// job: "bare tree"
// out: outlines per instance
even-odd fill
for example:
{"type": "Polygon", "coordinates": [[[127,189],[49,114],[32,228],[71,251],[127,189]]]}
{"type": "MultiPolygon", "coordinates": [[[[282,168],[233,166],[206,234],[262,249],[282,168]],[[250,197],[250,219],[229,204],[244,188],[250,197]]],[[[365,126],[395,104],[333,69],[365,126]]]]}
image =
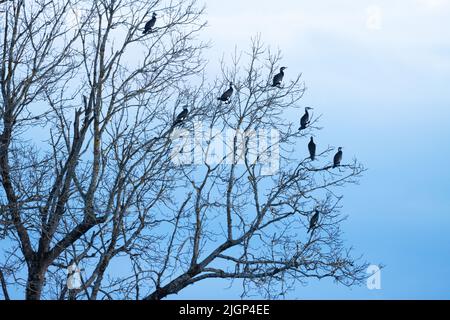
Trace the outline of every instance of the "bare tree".
{"type": "Polygon", "coordinates": [[[244,296],[256,290],[268,298],[283,295],[297,283],[312,278],[330,277],[346,285],[357,284],[364,279],[365,263],[354,259],[341,238],[338,187],[355,182],[364,169],[356,160],[332,169],[332,147],[320,148],[315,162],[305,155],[304,138],[318,131],[316,116],[302,132],[297,130],[298,122],[287,119],[288,112],[300,116],[303,109],[299,103],[305,90],[301,75],[277,88],[269,86],[280,63],[280,54],[270,52],[255,38],[249,53],[236,53],[231,64],[222,63],[222,75],[211,84],[201,76],[204,65],[200,52],[207,46],[196,38],[204,26],[203,11],[194,1],[62,0],[12,1],[2,3],[0,83],[1,88],[0,113],[0,232],[1,236],[0,281],[4,297],[9,298],[8,287],[23,288],[27,299],[162,299],[207,278],[240,279],[244,296]],[[73,265],[80,267],[81,287],[67,287],[67,269],[73,265]],[[228,105],[220,103],[217,98],[232,81],[235,90],[228,105]],[[189,106],[189,116],[179,125],[173,126],[174,116],[184,104],[189,106]],[[141,31],[155,11],[158,21],[148,34],[141,31]],[[310,218],[317,209],[321,213],[318,224],[308,233],[310,218]],[[226,143],[223,153],[216,141],[226,143]],[[265,168],[270,159],[274,167],[265,168]]]}

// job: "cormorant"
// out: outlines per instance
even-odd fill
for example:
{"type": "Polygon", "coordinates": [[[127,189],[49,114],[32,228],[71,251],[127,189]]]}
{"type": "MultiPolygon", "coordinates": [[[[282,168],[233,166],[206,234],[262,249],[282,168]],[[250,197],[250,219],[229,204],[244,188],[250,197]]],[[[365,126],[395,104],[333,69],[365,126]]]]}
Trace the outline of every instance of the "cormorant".
{"type": "Polygon", "coordinates": [[[340,165],[340,163],[342,159],[342,147],[340,147],[339,146],[338,151],[335,155],[333,161],[333,168],[335,168],[340,165]]]}
{"type": "Polygon", "coordinates": [[[315,160],[316,150],[316,145],[313,140],[313,137],[311,137],[310,142],[308,144],[308,148],[310,156],[310,158],[313,162],[315,160]]]}
{"type": "Polygon", "coordinates": [[[229,89],[224,92],[220,97],[216,99],[219,100],[223,102],[230,102],[229,99],[231,96],[233,92],[233,84],[234,83],[230,82],[230,85],[229,89]]]}
{"type": "Polygon", "coordinates": [[[143,34],[146,34],[150,32],[154,26],[156,22],[156,13],[153,13],[152,17],[145,25],[144,29],[143,34]]]}
{"type": "Polygon", "coordinates": [[[272,87],[280,87],[282,81],[284,76],[284,70],[288,67],[281,67],[280,70],[280,72],[274,76],[273,81],[272,87]]]}
{"type": "Polygon", "coordinates": [[[183,110],[179,113],[174,122],[172,126],[173,127],[174,127],[180,124],[187,118],[188,112],[188,107],[186,104],[184,107],[183,105],[183,110]]]}
{"type": "Polygon", "coordinates": [[[305,110],[305,112],[300,121],[300,126],[298,130],[300,131],[301,130],[306,128],[306,127],[309,123],[309,114],[308,110],[314,109],[310,107],[306,107],[305,110]]]}
{"type": "Polygon", "coordinates": [[[315,210],[315,214],[311,217],[309,228],[307,232],[308,233],[316,228],[317,223],[319,219],[319,212],[317,208],[315,210]]]}

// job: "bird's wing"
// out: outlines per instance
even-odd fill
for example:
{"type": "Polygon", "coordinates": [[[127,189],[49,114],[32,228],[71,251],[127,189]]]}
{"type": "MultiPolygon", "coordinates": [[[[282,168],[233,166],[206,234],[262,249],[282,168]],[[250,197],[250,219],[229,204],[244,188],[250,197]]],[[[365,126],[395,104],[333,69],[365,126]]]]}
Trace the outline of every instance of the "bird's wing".
{"type": "Polygon", "coordinates": [[[318,221],[318,214],[317,213],[315,214],[314,215],[311,220],[312,224],[315,225],[318,221]]]}
{"type": "Polygon", "coordinates": [[[306,123],[308,119],[308,115],[306,114],[304,114],[301,118],[301,123],[304,124],[306,123]]]}
{"type": "Polygon", "coordinates": [[[317,221],[317,219],[316,215],[313,215],[313,216],[310,221],[310,228],[313,228],[315,225],[317,221]]]}
{"type": "Polygon", "coordinates": [[[150,29],[155,25],[156,21],[156,20],[157,19],[153,18],[151,19],[146,23],[145,28],[146,29],[150,29]]]}
{"type": "Polygon", "coordinates": [[[183,110],[183,111],[179,113],[176,119],[177,121],[180,120],[181,120],[186,117],[187,113],[187,111],[183,110]]]}
{"type": "Polygon", "coordinates": [[[339,152],[335,154],[334,159],[334,163],[338,163],[340,160],[340,156],[339,152]]]}
{"type": "Polygon", "coordinates": [[[280,79],[280,74],[276,74],[273,79],[274,84],[275,83],[278,83],[280,81],[279,77],[280,79]]]}

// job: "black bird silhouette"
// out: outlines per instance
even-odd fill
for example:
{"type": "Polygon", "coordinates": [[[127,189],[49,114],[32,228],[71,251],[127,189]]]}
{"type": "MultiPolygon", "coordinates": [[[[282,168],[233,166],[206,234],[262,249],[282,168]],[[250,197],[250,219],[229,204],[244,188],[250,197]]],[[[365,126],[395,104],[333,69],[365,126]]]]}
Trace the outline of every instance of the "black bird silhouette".
{"type": "Polygon", "coordinates": [[[273,77],[273,82],[272,87],[280,87],[282,81],[284,76],[284,70],[288,68],[286,67],[281,67],[280,70],[280,72],[273,77]]]}
{"type": "Polygon", "coordinates": [[[310,158],[313,162],[315,160],[316,150],[316,145],[313,140],[313,137],[311,137],[310,142],[308,144],[308,148],[310,156],[310,158]]]}
{"type": "Polygon", "coordinates": [[[306,128],[306,127],[309,123],[310,122],[309,118],[309,114],[308,110],[314,109],[310,107],[306,107],[305,110],[305,112],[300,121],[300,126],[298,130],[300,131],[301,130],[306,128]]]}
{"type": "Polygon", "coordinates": [[[181,124],[187,117],[188,115],[188,107],[186,104],[184,107],[183,105],[183,110],[179,113],[174,122],[172,126],[173,127],[174,127],[181,124]]]}
{"type": "Polygon", "coordinates": [[[233,93],[233,84],[234,83],[230,82],[230,86],[229,89],[224,92],[217,100],[224,102],[230,102],[229,100],[231,96],[233,93]]]}
{"type": "Polygon", "coordinates": [[[156,22],[156,13],[153,13],[152,17],[145,25],[144,29],[143,34],[146,34],[152,31],[152,29],[154,26],[156,22]]]}
{"type": "Polygon", "coordinates": [[[342,151],[342,147],[340,147],[339,146],[338,151],[335,155],[333,161],[333,168],[335,168],[340,165],[340,163],[342,159],[343,152],[342,151]]]}
{"type": "Polygon", "coordinates": [[[307,232],[308,233],[316,228],[317,223],[319,219],[319,211],[316,207],[314,214],[310,220],[310,223],[309,228],[307,232]]]}

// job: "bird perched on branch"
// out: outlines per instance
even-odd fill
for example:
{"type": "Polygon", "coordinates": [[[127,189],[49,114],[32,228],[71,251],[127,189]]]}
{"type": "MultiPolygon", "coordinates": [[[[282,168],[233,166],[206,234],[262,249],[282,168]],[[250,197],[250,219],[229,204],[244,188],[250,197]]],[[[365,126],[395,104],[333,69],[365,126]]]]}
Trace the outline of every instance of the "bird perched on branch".
{"type": "Polygon", "coordinates": [[[311,137],[310,142],[308,144],[308,148],[310,156],[310,158],[313,162],[315,160],[316,150],[316,145],[313,140],[313,137],[311,137]]]}
{"type": "Polygon", "coordinates": [[[157,14],[155,13],[153,13],[152,17],[145,25],[144,29],[143,34],[146,34],[152,31],[152,29],[155,25],[156,24],[157,14]]]}
{"type": "Polygon", "coordinates": [[[309,114],[308,110],[312,110],[314,108],[308,107],[305,108],[305,112],[304,114],[300,120],[300,126],[298,130],[302,130],[306,128],[310,121],[309,118],[309,114]]]}
{"type": "Polygon", "coordinates": [[[286,67],[281,67],[280,70],[280,72],[273,77],[273,82],[272,87],[280,87],[284,76],[284,70],[288,68],[286,67]]]}
{"type": "Polygon", "coordinates": [[[316,228],[319,218],[319,211],[316,207],[314,214],[310,220],[310,223],[309,228],[307,232],[308,233],[316,228]]]}
{"type": "Polygon", "coordinates": [[[230,102],[229,100],[230,98],[233,93],[233,84],[234,83],[230,82],[230,87],[218,98],[216,99],[223,102],[230,102]]]}
{"type": "Polygon", "coordinates": [[[184,107],[183,105],[183,110],[178,114],[172,126],[172,128],[176,126],[181,124],[187,117],[189,112],[188,110],[188,106],[186,104],[184,107]]]}
{"type": "Polygon", "coordinates": [[[340,147],[339,146],[338,151],[335,155],[333,161],[333,168],[335,168],[339,166],[342,159],[343,152],[342,151],[342,147],[340,147]]]}

